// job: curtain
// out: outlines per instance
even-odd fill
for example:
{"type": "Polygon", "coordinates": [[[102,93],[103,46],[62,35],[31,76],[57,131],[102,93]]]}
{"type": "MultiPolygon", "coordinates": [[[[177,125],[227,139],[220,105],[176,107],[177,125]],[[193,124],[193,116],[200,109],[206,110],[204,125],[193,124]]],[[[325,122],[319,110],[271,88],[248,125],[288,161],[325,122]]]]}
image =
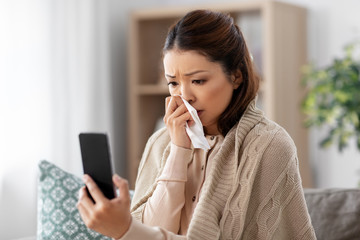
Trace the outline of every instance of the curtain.
{"type": "Polygon", "coordinates": [[[0,164],[0,239],[12,239],[28,236],[34,236],[36,232],[36,194],[37,164],[39,160],[46,159],[68,171],[80,176],[82,172],[81,158],[78,139],[78,134],[85,131],[98,132],[107,132],[112,140],[112,116],[109,57],[107,1],[95,0],[11,0],[0,0],[0,164]]]}
{"type": "Polygon", "coordinates": [[[99,0],[76,0],[53,1],[51,8],[52,15],[51,44],[52,73],[51,96],[52,107],[51,111],[52,121],[52,161],[59,164],[64,168],[81,174],[81,162],[80,151],[77,137],[80,132],[91,131],[112,133],[112,122],[110,80],[108,38],[108,27],[106,2],[99,0]]]}

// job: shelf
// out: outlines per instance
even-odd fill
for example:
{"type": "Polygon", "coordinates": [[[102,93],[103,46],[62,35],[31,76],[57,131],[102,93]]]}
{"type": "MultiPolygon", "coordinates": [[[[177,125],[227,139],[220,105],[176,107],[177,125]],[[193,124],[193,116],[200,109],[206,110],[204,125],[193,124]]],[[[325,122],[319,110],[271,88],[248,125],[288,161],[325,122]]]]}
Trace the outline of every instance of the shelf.
{"type": "Polygon", "coordinates": [[[266,2],[264,1],[248,1],[246,2],[212,4],[209,6],[200,5],[196,6],[181,6],[175,8],[173,7],[167,7],[152,9],[143,10],[139,10],[133,13],[132,18],[138,20],[154,20],[158,19],[162,20],[168,18],[178,18],[182,17],[185,13],[195,9],[215,9],[218,11],[233,13],[255,11],[261,10],[265,6],[266,2]]]}

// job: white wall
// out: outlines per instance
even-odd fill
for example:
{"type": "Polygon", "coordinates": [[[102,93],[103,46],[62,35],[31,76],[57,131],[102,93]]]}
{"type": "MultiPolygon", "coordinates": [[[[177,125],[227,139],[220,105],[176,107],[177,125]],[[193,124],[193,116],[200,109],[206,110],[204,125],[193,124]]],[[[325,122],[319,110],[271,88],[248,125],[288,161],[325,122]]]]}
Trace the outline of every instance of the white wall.
{"type": "MultiPolygon", "coordinates": [[[[53,119],[54,106],[60,106],[62,110],[67,110],[60,102],[70,100],[56,97],[51,69],[54,62],[53,50],[54,4],[60,4],[65,1],[27,0],[0,0],[0,165],[0,239],[11,239],[24,236],[35,235],[36,227],[36,164],[38,160],[55,158],[54,153],[70,151],[61,144],[55,144],[54,125],[60,122],[53,119]]],[[[202,4],[223,2],[219,0],[188,0],[180,2],[176,0],[149,0],[135,1],[101,0],[108,5],[111,55],[110,61],[111,71],[111,82],[114,124],[113,136],[115,145],[117,171],[124,176],[126,143],[126,71],[127,63],[126,58],[128,21],[129,11],[139,8],[198,3],[202,4]]],[[[328,64],[332,58],[341,55],[342,46],[355,39],[359,40],[360,24],[360,0],[330,0],[282,0],[286,2],[298,4],[308,8],[308,58],[321,66],[328,64]]],[[[311,156],[317,187],[355,187],[359,179],[360,159],[359,152],[353,147],[341,154],[334,149],[320,150],[317,144],[324,133],[314,129],[310,134],[311,156]]],[[[70,171],[79,172],[79,163],[74,166],[68,166],[70,171]]],[[[87,56],[96,57],[89,48],[83,53],[87,56]]],[[[71,10],[76,15],[79,10],[84,14],[84,8],[71,10]]],[[[101,122],[94,124],[101,127],[105,124],[101,122]]],[[[236,3],[241,0],[231,0],[236,3]]]]}
{"type": "MultiPolygon", "coordinates": [[[[333,61],[334,58],[343,56],[343,49],[345,45],[355,41],[360,41],[360,16],[358,11],[360,8],[360,1],[356,0],[318,0],[314,1],[310,0],[286,0],[286,2],[297,4],[304,6],[308,9],[308,55],[309,61],[312,61],[319,66],[325,66],[333,61]]],[[[358,187],[360,180],[360,152],[355,145],[355,141],[352,142],[350,147],[346,149],[341,153],[338,151],[336,146],[326,149],[320,149],[318,144],[326,135],[326,128],[320,129],[313,129],[310,134],[309,144],[310,146],[310,157],[314,170],[313,175],[316,187],[322,188],[337,187],[358,187]]],[[[360,60],[360,56],[356,57],[360,60]]]]}

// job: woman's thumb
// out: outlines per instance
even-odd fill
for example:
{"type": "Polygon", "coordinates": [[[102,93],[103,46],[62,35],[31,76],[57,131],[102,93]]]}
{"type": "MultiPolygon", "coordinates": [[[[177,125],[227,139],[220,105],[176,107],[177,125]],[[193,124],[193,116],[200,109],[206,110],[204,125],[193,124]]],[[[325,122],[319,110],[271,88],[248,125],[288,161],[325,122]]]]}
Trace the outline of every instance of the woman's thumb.
{"type": "Polygon", "coordinates": [[[115,174],[114,173],[113,180],[113,181],[116,187],[119,189],[120,193],[120,194],[124,192],[129,192],[128,182],[127,180],[120,177],[119,175],[115,174]]]}

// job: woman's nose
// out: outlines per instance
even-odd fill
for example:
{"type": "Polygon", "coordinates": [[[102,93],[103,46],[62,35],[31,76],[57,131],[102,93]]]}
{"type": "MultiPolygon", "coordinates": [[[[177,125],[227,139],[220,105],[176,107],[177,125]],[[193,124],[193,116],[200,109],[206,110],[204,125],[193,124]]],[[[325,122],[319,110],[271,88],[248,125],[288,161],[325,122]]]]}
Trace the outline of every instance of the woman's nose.
{"type": "Polygon", "coordinates": [[[182,97],[183,98],[187,101],[189,102],[189,103],[194,101],[194,96],[192,92],[190,87],[188,86],[183,85],[181,88],[181,92],[180,94],[182,97]]]}

